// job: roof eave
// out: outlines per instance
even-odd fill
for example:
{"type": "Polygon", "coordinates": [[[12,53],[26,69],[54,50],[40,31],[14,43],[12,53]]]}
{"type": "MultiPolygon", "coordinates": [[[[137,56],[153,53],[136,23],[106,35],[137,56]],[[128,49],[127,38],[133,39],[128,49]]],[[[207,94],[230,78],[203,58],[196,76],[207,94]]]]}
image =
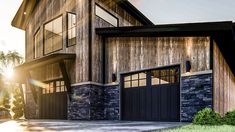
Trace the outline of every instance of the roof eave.
{"type": "Polygon", "coordinates": [[[132,4],[127,0],[118,0],[118,4],[124,9],[127,11],[134,17],[144,25],[154,25],[154,23],[150,20],[141,12],[132,4]]]}
{"type": "Polygon", "coordinates": [[[26,28],[27,23],[30,18],[31,15],[34,8],[36,4],[37,0],[23,0],[23,1],[16,14],[13,19],[11,23],[12,26],[20,29],[25,30],[26,28]]]}

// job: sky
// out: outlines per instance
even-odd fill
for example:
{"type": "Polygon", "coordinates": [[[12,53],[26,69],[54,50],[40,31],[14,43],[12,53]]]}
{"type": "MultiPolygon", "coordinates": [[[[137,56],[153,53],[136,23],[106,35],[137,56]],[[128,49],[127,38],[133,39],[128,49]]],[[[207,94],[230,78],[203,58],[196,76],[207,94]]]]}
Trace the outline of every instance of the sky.
{"type": "MultiPolygon", "coordinates": [[[[235,21],[235,0],[130,0],[138,9],[152,21],[156,24],[162,24],[183,23],[203,22],[216,21],[235,21]]],[[[9,50],[14,51],[18,51],[23,57],[25,52],[25,40],[24,31],[18,29],[11,26],[11,22],[22,1],[23,0],[0,0],[0,51],[6,52],[9,50]]]]}
{"type": "Polygon", "coordinates": [[[22,0],[0,0],[0,51],[2,51],[6,52],[10,50],[13,51],[18,51],[23,57],[25,48],[24,44],[25,42],[24,31],[13,27],[11,26],[11,22],[19,7],[22,2],[22,0]]]}

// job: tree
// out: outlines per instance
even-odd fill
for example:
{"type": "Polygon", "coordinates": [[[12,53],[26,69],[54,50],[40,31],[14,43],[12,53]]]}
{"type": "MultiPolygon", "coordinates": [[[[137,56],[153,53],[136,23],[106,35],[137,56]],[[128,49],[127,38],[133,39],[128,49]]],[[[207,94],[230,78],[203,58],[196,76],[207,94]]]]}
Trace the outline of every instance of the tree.
{"type": "Polygon", "coordinates": [[[11,106],[10,105],[10,97],[8,92],[6,91],[2,94],[4,94],[3,97],[2,106],[9,111],[10,111],[11,106]]]}
{"type": "Polygon", "coordinates": [[[22,98],[20,89],[17,87],[14,89],[13,98],[14,96],[13,105],[14,105],[12,109],[13,113],[14,111],[13,119],[18,119],[24,115],[24,109],[23,98],[22,98]]]}
{"type": "Polygon", "coordinates": [[[3,98],[1,98],[0,102],[2,102],[2,105],[5,109],[10,110],[11,107],[10,102],[11,97],[9,96],[13,93],[12,92],[14,93],[14,99],[15,97],[13,104],[16,106],[13,108],[14,114],[15,112],[14,119],[16,119],[22,116],[23,114],[22,110],[23,108],[22,98],[20,93],[20,89],[19,88],[17,89],[14,88],[15,84],[8,79],[7,78],[9,72],[12,72],[14,67],[22,63],[23,61],[23,57],[20,56],[18,52],[14,51],[10,51],[7,53],[0,51],[0,75],[2,75],[2,78],[0,82],[0,91],[2,96],[3,94],[3,98]]]}
{"type": "Polygon", "coordinates": [[[0,74],[4,75],[5,77],[6,75],[6,73],[4,73],[8,70],[6,69],[12,69],[17,65],[21,64],[23,61],[23,57],[21,57],[19,53],[15,51],[10,51],[6,54],[2,51],[0,51],[0,74]]]}

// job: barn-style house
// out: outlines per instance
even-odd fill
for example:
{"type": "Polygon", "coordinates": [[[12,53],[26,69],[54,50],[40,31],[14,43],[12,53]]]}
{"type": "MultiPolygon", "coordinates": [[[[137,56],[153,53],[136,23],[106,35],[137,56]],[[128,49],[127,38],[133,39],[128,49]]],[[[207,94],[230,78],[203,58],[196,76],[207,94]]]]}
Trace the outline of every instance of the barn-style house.
{"type": "Polygon", "coordinates": [[[12,22],[12,26],[25,30],[26,50],[25,63],[15,68],[18,83],[25,84],[25,116],[29,119],[58,119],[81,120],[120,120],[143,121],[191,121],[196,112],[206,107],[211,108],[223,115],[230,110],[235,109],[235,67],[234,63],[235,39],[234,31],[235,25],[231,22],[218,22],[164,25],[155,25],[129,2],[125,0],[23,0],[12,22]]]}

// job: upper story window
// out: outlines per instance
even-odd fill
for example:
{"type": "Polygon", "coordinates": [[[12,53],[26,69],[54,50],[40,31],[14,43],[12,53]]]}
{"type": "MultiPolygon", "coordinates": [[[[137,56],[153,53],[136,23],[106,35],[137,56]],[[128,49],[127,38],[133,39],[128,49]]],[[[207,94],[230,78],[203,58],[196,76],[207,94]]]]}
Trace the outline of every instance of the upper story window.
{"type": "Polygon", "coordinates": [[[40,55],[40,34],[39,30],[35,33],[34,38],[34,58],[38,58],[40,55]]]}
{"type": "Polygon", "coordinates": [[[67,21],[68,25],[67,30],[67,39],[68,41],[67,46],[71,46],[76,44],[76,14],[70,13],[68,13],[67,17],[68,17],[67,21]]]}
{"type": "Polygon", "coordinates": [[[46,54],[62,49],[63,40],[62,33],[62,16],[59,17],[49,22],[44,25],[44,54],[46,54]]]}
{"type": "Polygon", "coordinates": [[[95,12],[97,16],[101,18],[115,27],[119,26],[118,25],[118,19],[113,15],[104,9],[102,8],[98,5],[96,5],[95,8],[95,12]]]}

